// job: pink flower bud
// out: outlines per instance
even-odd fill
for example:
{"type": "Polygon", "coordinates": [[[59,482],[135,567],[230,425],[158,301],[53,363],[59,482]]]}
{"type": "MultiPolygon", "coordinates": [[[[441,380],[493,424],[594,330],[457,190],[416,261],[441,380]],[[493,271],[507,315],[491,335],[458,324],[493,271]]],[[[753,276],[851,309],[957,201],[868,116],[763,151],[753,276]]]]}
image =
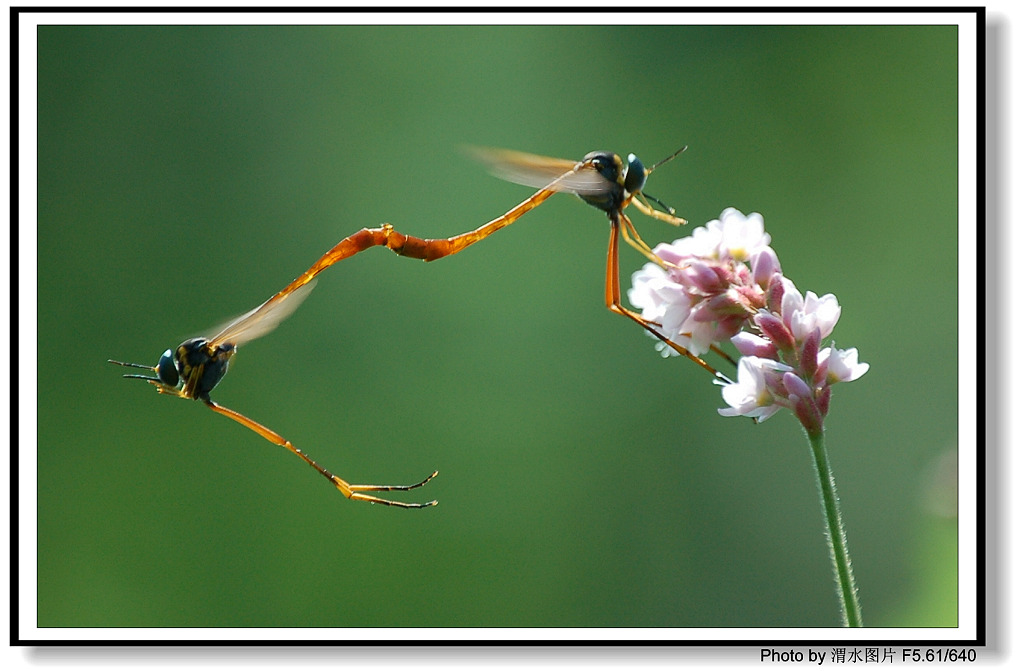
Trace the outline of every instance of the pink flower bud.
{"type": "Polygon", "coordinates": [[[794,351],[796,344],[793,335],[779,317],[766,311],[761,311],[754,318],[755,324],[760,328],[761,332],[771,340],[780,352],[785,353],[794,351]]]}
{"type": "Polygon", "coordinates": [[[808,432],[810,434],[820,434],[824,429],[823,422],[823,418],[812,399],[801,398],[794,403],[793,408],[794,413],[798,420],[808,432]]]}
{"type": "Polygon", "coordinates": [[[721,291],[729,285],[723,283],[722,279],[716,269],[703,262],[691,262],[685,268],[682,274],[686,282],[701,293],[710,294],[721,291]]]}
{"type": "Polygon", "coordinates": [[[797,375],[791,372],[785,372],[782,376],[782,380],[786,390],[791,396],[795,396],[801,399],[809,399],[813,397],[813,392],[806,382],[797,375]]]}
{"type": "Polygon", "coordinates": [[[820,415],[823,417],[828,414],[831,394],[831,387],[829,386],[823,388],[819,394],[817,400],[817,405],[820,415]]]}
{"type": "Polygon", "coordinates": [[[814,328],[805,340],[801,349],[800,360],[800,369],[802,374],[809,378],[813,378],[818,368],[818,356],[821,340],[821,336],[818,329],[814,328]]]}
{"type": "Polygon", "coordinates": [[[777,348],[768,340],[764,338],[747,331],[741,331],[732,337],[731,341],[742,356],[750,356],[769,359],[777,359],[777,348]]]}
{"type": "Polygon", "coordinates": [[[781,271],[780,264],[777,256],[771,247],[765,247],[754,254],[750,260],[754,280],[760,287],[767,287],[773,276],[781,271]]]}
{"type": "Polygon", "coordinates": [[[784,276],[779,273],[775,273],[770,279],[768,285],[766,299],[766,309],[777,314],[781,314],[782,308],[782,301],[785,294],[785,289],[784,276]]]}

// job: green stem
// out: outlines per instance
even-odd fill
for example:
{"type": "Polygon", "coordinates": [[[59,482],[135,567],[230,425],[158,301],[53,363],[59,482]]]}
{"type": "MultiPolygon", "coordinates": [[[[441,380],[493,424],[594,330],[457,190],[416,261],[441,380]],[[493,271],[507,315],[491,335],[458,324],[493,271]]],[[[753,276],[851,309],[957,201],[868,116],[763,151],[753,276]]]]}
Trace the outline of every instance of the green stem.
{"type": "Polygon", "coordinates": [[[861,611],[839,506],[839,502],[834,480],[825,447],[823,431],[809,431],[807,432],[818,475],[818,480],[834,572],[842,608],[843,624],[849,627],[863,627],[861,611]]]}

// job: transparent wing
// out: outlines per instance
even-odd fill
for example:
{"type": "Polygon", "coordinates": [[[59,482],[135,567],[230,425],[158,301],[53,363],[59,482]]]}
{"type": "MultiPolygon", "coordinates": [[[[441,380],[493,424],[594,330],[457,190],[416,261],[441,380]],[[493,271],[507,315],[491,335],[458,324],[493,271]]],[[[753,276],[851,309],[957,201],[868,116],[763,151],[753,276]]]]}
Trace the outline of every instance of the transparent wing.
{"type": "Polygon", "coordinates": [[[466,152],[473,158],[485,164],[494,175],[507,181],[541,189],[590,195],[605,193],[612,185],[595,170],[579,162],[547,157],[505,149],[470,147],[466,147],[466,152]]]}
{"type": "Polygon", "coordinates": [[[212,346],[228,343],[237,346],[265,335],[278,326],[282,321],[293,313],[314,288],[317,281],[313,280],[289,292],[280,292],[259,306],[223,326],[210,340],[212,346]]]}

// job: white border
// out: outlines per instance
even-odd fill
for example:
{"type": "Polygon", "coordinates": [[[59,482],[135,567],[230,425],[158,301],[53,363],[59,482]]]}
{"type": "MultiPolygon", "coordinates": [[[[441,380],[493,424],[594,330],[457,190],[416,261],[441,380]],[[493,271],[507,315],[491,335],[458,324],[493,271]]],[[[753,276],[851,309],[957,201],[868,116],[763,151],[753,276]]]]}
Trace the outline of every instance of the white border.
{"type": "Polygon", "coordinates": [[[977,191],[980,150],[978,143],[979,133],[978,102],[972,95],[978,85],[977,38],[975,30],[962,25],[959,31],[958,114],[958,227],[958,341],[960,348],[958,355],[958,586],[959,622],[977,622],[978,548],[981,531],[978,527],[978,478],[985,475],[977,473],[979,451],[985,448],[978,443],[978,387],[969,381],[978,379],[977,352],[970,351],[977,343],[977,328],[980,317],[978,300],[978,235],[985,225],[978,217],[980,199],[984,196],[977,191]]]}
{"type": "MultiPolygon", "coordinates": [[[[481,14],[445,13],[198,13],[68,13],[22,14],[19,30],[19,121],[20,125],[19,228],[24,233],[19,240],[20,301],[19,316],[20,370],[28,372],[36,369],[36,176],[36,29],[38,25],[97,24],[147,25],[278,24],[487,24],[496,23],[643,24],[678,23],[682,17],[687,24],[777,25],[840,24],[959,24],[960,32],[959,148],[960,154],[960,302],[960,491],[960,627],[956,629],[752,629],[363,629],[37,629],[35,598],[19,599],[19,638],[37,641],[315,641],[319,642],[374,641],[570,641],[593,642],[624,641],[714,641],[726,644],[737,641],[932,641],[976,639],[976,512],[977,391],[970,382],[979,379],[976,363],[977,287],[977,178],[977,77],[975,16],[966,14],[860,13],[695,13],[585,13],[485,13],[481,14]]],[[[34,597],[36,581],[36,461],[30,447],[36,443],[36,380],[30,373],[17,381],[19,396],[20,469],[19,570],[24,592],[34,597]]]]}
{"type": "Polygon", "coordinates": [[[896,12],[875,14],[851,12],[819,13],[795,11],[791,12],[739,13],[707,11],[625,12],[482,12],[413,12],[403,13],[363,11],[254,13],[238,12],[163,13],[159,12],[143,13],[120,12],[116,10],[96,14],[92,12],[40,13],[37,25],[366,25],[619,25],[678,25],[682,16],[686,25],[958,25],[967,28],[966,20],[973,24],[973,16],[965,14],[896,12]]]}

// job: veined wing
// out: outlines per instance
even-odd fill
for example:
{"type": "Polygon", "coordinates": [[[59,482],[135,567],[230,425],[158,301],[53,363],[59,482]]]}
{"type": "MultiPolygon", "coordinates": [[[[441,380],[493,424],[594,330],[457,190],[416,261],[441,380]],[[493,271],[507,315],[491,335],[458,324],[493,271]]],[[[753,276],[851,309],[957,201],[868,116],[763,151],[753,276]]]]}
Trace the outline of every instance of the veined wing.
{"type": "Polygon", "coordinates": [[[466,147],[469,155],[487,166],[494,175],[505,180],[535,188],[589,195],[597,195],[606,192],[611,186],[609,182],[595,170],[576,161],[546,157],[512,150],[480,147],[466,147]]]}
{"type": "Polygon", "coordinates": [[[287,293],[280,292],[256,308],[244,314],[225,325],[210,340],[210,344],[215,347],[227,343],[237,346],[265,335],[274,329],[286,318],[291,315],[314,288],[317,281],[313,280],[287,293]]]}

